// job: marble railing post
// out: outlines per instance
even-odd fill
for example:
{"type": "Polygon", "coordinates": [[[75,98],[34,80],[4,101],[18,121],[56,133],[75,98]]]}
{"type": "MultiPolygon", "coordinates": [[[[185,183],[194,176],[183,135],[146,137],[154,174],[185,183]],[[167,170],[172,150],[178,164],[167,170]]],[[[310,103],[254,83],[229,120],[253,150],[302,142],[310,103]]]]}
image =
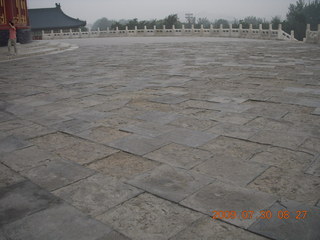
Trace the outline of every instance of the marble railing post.
{"type": "Polygon", "coordinates": [[[138,27],[137,29],[137,25],[136,27],[135,25],[134,34],[137,35],[138,27]]]}
{"type": "Polygon", "coordinates": [[[219,32],[219,36],[222,36],[223,30],[223,24],[220,24],[219,32]]]}
{"type": "Polygon", "coordinates": [[[232,29],[232,23],[229,23],[229,36],[232,37],[232,31],[233,27],[232,29]]]}
{"type": "Polygon", "coordinates": [[[80,27],[79,29],[79,38],[83,37],[82,36],[82,31],[80,27]]]}
{"type": "Polygon", "coordinates": [[[294,38],[294,30],[291,30],[291,40],[295,39],[294,38]]]}

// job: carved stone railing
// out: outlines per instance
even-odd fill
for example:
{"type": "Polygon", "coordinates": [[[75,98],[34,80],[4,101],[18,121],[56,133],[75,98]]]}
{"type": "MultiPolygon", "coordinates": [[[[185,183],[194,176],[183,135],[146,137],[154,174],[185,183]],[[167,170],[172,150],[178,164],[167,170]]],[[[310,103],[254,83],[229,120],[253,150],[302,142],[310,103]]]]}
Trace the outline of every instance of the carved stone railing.
{"type": "Polygon", "coordinates": [[[132,37],[155,36],[191,36],[214,37],[220,37],[241,38],[254,39],[277,40],[282,40],[297,41],[294,37],[293,30],[290,35],[283,31],[281,24],[280,24],[278,29],[272,29],[272,25],[270,24],[268,29],[263,29],[261,23],[258,29],[253,29],[251,24],[249,29],[244,29],[240,23],[239,28],[233,28],[231,23],[229,28],[224,28],[221,24],[219,28],[215,28],[211,25],[208,29],[204,28],[201,24],[201,28],[197,29],[192,26],[191,28],[187,28],[183,25],[181,29],[176,29],[174,25],[171,29],[167,29],[164,25],[162,29],[154,27],[153,29],[147,29],[146,25],[143,29],[138,29],[136,26],[134,30],[129,30],[127,26],[124,30],[119,30],[118,27],[114,30],[107,29],[106,31],[100,31],[99,29],[96,31],[87,31],[85,32],[80,30],[76,31],[71,30],[67,32],[60,30],[60,32],[46,32],[42,31],[42,36],[40,37],[44,40],[55,39],[81,38],[116,37],[132,37]]]}
{"type": "Polygon", "coordinates": [[[316,31],[311,31],[310,24],[307,25],[307,26],[305,42],[310,43],[316,44],[320,44],[320,24],[318,24],[318,30],[316,31]]]}

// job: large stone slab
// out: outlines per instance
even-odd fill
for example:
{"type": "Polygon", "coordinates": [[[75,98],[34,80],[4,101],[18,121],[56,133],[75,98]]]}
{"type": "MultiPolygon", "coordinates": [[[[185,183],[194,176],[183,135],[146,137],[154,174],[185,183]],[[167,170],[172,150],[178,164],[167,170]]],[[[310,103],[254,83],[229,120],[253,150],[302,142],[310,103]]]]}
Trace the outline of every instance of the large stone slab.
{"type": "Polygon", "coordinates": [[[242,160],[250,159],[253,155],[261,151],[266,148],[266,146],[256,143],[238,139],[228,137],[220,136],[219,137],[201,146],[200,148],[211,152],[216,155],[224,155],[228,157],[236,158],[242,160]]]}
{"type": "Polygon", "coordinates": [[[131,134],[123,131],[120,131],[116,129],[109,127],[100,126],[98,127],[92,128],[77,134],[78,135],[82,137],[93,141],[99,143],[106,144],[113,141],[117,140],[123,137],[128,136],[131,134]]]}
{"type": "Polygon", "coordinates": [[[79,119],[72,119],[70,120],[64,121],[51,125],[50,127],[59,131],[61,131],[72,134],[80,132],[93,127],[94,125],[94,123],[87,121],[79,119]]]}
{"type": "Polygon", "coordinates": [[[17,173],[13,171],[9,168],[2,164],[0,164],[0,188],[8,186],[25,180],[22,176],[17,173]]]}
{"type": "Polygon", "coordinates": [[[201,217],[202,215],[189,209],[184,208],[178,205],[146,193],[134,198],[99,216],[98,219],[99,220],[110,225],[118,231],[134,240],[167,239],[173,236],[201,217]]]}
{"type": "Polygon", "coordinates": [[[53,193],[67,202],[79,209],[83,212],[87,214],[92,216],[96,216],[105,212],[109,209],[141,193],[142,191],[128,185],[119,182],[117,179],[99,174],[97,174],[90,177],[77,182],[55,191],[53,193]]]}
{"type": "Polygon", "coordinates": [[[139,135],[134,134],[109,143],[108,144],[109,146],[128,152],[139,155],[144,155],[161,147],[169,143],[170,140],[164,137],[153,138],[141,136],[139,135]]]}
{"type": "Polygon", "coordinates": [[[175,143],[184,145],[192,147],[198,147],[204,144],[217,137],[218,135],[210,133],[206,133],[201,131],[199,131],[183,128],[178,128],[168,133],[161,135],[162,138],[167,139],[167,141],[170,141],[175,143]]]}
{"type": "Polygon", "coordinates": [[[311,240],[315,240],[320,238],[319,222],[320,222],[320,209],[315,207],[311,207],[294,201],[283,200],[280,202],[278,202],[272,205],[268,210],[272,212],[273,215],[271,220],[260,219],[248,228],[249,230],[264,236],[274,239],[284,240],[285,239],[299,240],[302,239],[311,240]],[[281,219],[283,211],[288,211],[287,219],[281,219]],[[305,216],[303,211],[307,211],[305,216]]]}
{"type": "Polygon", "coordinates": [[[5,153],[12,152],[19,149],[25,148],[32,145],[30,143],[22,139],[11,135],[12,136],[3,137],[5,138],[0,139],[0,153],[5,153]]]}
{"type": "Polygon", "coordinates": [[[224,182],[230,182],[235,185],[245,186],[266,170],[269,166],[268,165],[251,162],[246,162],[239,159],[228,157],[215,155],[215,156],[195,167],[194,170],[202,174],[204,174],[213,178],[218,179],[224,182]]]}
{"type": "Polygon", "coordinates": [[[268,239],[258,235],[234,226],[215,220],[208,216],[205,216],[193,223],[185,229],[170,239],[171,240],[183,240],[206,239],[214,239],[235,240],[233,239],[242,240],[264,240],[268,239]]]}
{"type": "Polygon", "coordinates": [[[157,123],[166,124],[178,118],[180,116],[174,113],[170,113],[158,111],[149,111],[141,115],[138,115],[134,118],[146,121],[157,122],[157,123]]]}
{"type": "Polygon", "coordinates": [[[9,153],[8,153],[1,155],[1,162],[2,162],[8,166],[16,171],[21,171],[25,170],[41,165],[44,161],[56,159],[57,157],[56,155],[50,152],[42,150],[35,146],[31,146],[26,148],[9,153]]]}
{"type": "Polygon", "coordinates": [[[10,239],[26,239],[41,240],[46,239],[50,240],[57,239],[80,240],[90,240],[109,239],[108,237],[111,233],[112,229],[108,226],[88,217],[71,206],[64,204],[60,204],[38,212],[5,226],[3,229],[4,234],[10,239]]]}
{"type": "Polygon", "coordinates": [[[4,188],[0,188],[0,226],[2,226],[31,214],[57,204],[61,201],[60,200],[48,192],[42,189],[38,186],[28,181],[24,181],[4,188]]]}
{"type": "Polygon", "coordinates": [[[305,173],[310,174],[314,176],[320,177],[320,154],[319,156],[315,158],[311,165],[306,169],[305,173]]]}
{"type": "Polygon", "coordinates": [[[305,174],[294,169],[290,171],[287,169],[283,169],[276,167],[271,167],[260,176],[248,185],[248,187],[271,194],[278,195],[278,196],[312,205],[316,204],[320,197],[320,178],[318,177],[307,174],[305,174]]]}
{"type": "Polygon", "coordinates": [[[41,164],[41,165],[28,170],[22,171],[21,174],[40,186],[50,191],[63,187],[72,183],[80,180],[94,174],[95,171],[69,161],[59,160],[49,160],[41,164]]]}
{"type": "Polygon", "coordinates": [[[202,131],[206,130],[212,127],[217,124],[215,121],[209,120],[200,119],[193,117],[181,117],[171,122],[170,121],[170,125],[177,126],[177,127],[190,129],[202,131]]]}
{"type": "Polygon", "coordinates": [[[182,200],[199,189],[215,180],[201,175],[191,171],[188,171],[172,167],[167,165],[163,165],[143,174],[140,175],[129,181],[130,184],[138,187],[161,197],[171,201],[178,202],[182,200]]]}
{"type": "Polygon", "coordinates": [[[174,130],[175,128],[174,126],[166,125],[160,124],[162,123],[148,122],[140,123],[132,125],[128,125],[121,128],[121,130],[134,133],[140,135],[148,137],[156,137],[160,135],[174,130]]]}
{"type": "Polygon", "coordinates": [[[183,200],[180,204],[201,212],[208,215],[212,215],[212,211],[236,211],[238,218],[232,219],[222,219],[225,221],[235,225],[243,228],[247,228],[255,221],[261,210],[264,210],[271,206],[277,199],[277,198],[271,195],[265,193],[244,188],[220,182],[215,182],[207,186],[206,186],[197,192],[183,200]],[[253,218],[249,219],[245,219],[240,217],[243,211],[254,211],[253,218]]]}
{"type": "Polygon", "coordinates": [[[94,162],[88,165],[89,168],[93,169],[102,173],[108,176],[114,177],[120,180],[125,180],[129,179],[138,174],[140,174],[153,168],[161,164],[156,162],[145,158],[131,154],[123,152],[118,152],[100,160],[94,162]]]}
{"type": "Polygon", "coordinates": [[[29,124],[31,125],[20,127],[21,128],[16,128],[9,131],[7,132],[23,139],[28,139],[43,135],[45,135],[54,132],[54,130],[37,124],[29,124]]]}
{"type": "Polygon", "coordinates": [[[226,123],[221,123],[217,124],[213,127],[207,130],[206,132],[215,134],[220,135],[237,138],[244,139],[248,139],[258,132],[260,130],[257,128],[249,127],[236,124],[226,123]]]}
{"type": "Polygon", "coordinates": [[[319,154],[320,152],[320,138],[309,137],[299,146],[299,150],[308,152],[314,154],[319,154]]]}
{"type": "Polygon", "coordinates": [[[172,143],[152,152],[148,153],[145,157],[151,159],[174,166],[187,169],[190,169],[200,163],[210,158],[213,154],[207,151],[202,150],[182,145],[178,144],[172,143]]]}

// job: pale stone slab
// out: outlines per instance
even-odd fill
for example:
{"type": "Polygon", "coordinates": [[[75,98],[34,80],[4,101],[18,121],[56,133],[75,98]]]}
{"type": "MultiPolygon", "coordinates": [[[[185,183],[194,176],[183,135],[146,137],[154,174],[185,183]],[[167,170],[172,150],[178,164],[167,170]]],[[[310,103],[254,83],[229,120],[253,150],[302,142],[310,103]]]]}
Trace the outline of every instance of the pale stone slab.
{"type": "Polygon", "coordinates": [[[242,229],[231,225],[232,224],[227,224],[220,221],[215,220],[208,216],[205,216],[193,223],[185,229],[170,239],[171,240],[188,240],[203,239],[212,240],[216,239],[233,240],[235,239],[240,240],[266,240],[268,239],[263,237],[242,229]]]}
{"type": "Polygon", "coordinates": [[[219,136],[217,135],[203,132],[184,128],[178,128],[168,133],[161,135],[162,138],[167,139],[167,141],[170,141],[175,143],[184,145],[192,147],[198,147],[204,144],[217,137],[219,136]]]}
{"type": "Polygon", "coordinates": [[[207,114],[210,119],[223,123],[227,123],[234,124],[242,125],[245,124],[254,118],[256,117],[254,115],[239,113],[220,112],[214,112],[210,114],[210,112],[207,114]]]}
{"type": "Polygon", "coordinates": [[[3,131],[7,131],[19,128],[29,126],[27,125],[32,125],[32,122],[24,120],[16,119],[18,120],[12,120],[4,122],[1,122],[0,126],[0,130],[3,131]]]}
{"type": "Polygon", "coordinates": [[[251,142],[252,141],[257,142],[265,144],[270,144],[270,145],[282,147],[292,149],[297,149],[299,145],[301,145],[306,138],[306,136],[302,136],[286,133],[288,132],[283,132],[267,130],[262,130],[253,136],[249,138],[251,142]]]}
{"type": "Polygon", "coordinates": [[[187,227],[193,222],[200,218],[202,215],[198,213],[152,195],[146,193],[138,196],[97,217],[97,219],[112,226],[113,228],[134,240],[148,240],[152,239],[157,240],[168,239],[187,227]]]}
{"type": "Polygon", "coordinates": [[[109,146],[128,152],[139,155],[144,155],[161,147],[169,143],[169,140],[164,137],[152,138],[150,138],[134,134],[133,135],[127,136],[115,141],[108,144],[109,146]]]}
{"type": "Polygon", "coordinates": [[[313,154],[317,154],[320,153],[320,138],[309,137],[299,146],[299,150],[309,152],[313,154]]]}
{"type": "Polygon", "coordinates": [[[314,160],[307,170],[306,169],[305,173],[310,174],[315,176],[320,177],[320,156],[318,156],[318,157],[314,159],[314,160]]]}
{"type": "Polygon", "coordinates": [[[215,155],[215,156],[201,164],[195,167],[194,170],[200,173],[204,174],[213,178],[218,179],[224,182],[229,182],[235,185],[242,186],[244,187],[268,168],[268,165],[261,164],[252,162],[246,162],[241,160],[223,156],[219,156],[215,155]]]}
{"type": "Polygon", "coordinates": [[[92,163],[87,166],[92,169],[93,169],[102,173],[108,176],[114,177],[120,180],[125,180],[129,179],[138,174],[142,173],[160,165],[160,164],[154,161],[151,161],[145,158],[131,154],[123,152],[118,152],[108,157],[92,163]]]}
{"type": "Polygon", "coordinates": [[[46,151],[42,150],[35,146],[31,146],[26,148],[2,155],[1,157],[1,161],[11,168],[16,171],[21,171],[25,170],[41,165],[44,161],[48,160],[52,160],[58,158],[54,154],[46,151]]]}
{"type": "Polygon", "coordinates": [[[28,170],[22,171],[21,174],[40,186],[50,191],[61,188],[61,187],[65,186],[94,174],[95,171],[69,161],[59,160],[49,160],[44,162],[39,166],[28,170]]]}
{"type": "Polygon", "coordinates": [[[143,174],[140,175],[129,181],[130,184],[145,190],[145,191],[150,192],[156,195],[171,201],[178,202],[182,200],[199,189],[215,180],[204,176],[191,171],[188,171],[166,165],[163,165],[143,174]]]}
{"type": "Polygon", "coordinates": [[[203,131],[208,129],[212,127],[217,124],[216,122],[209,120],[198,119],[193,117],[181,117],[171,122],[170,121],[170,125],[176,126],[178,127],[196,130],[203,131]]]}
{"type": "Polygon", "coordinates": [[[4,225],[19,219],[43,209],[47,208],[60,202],[57,198],[48,192],[42,189],[38,186],[28,181],[24,181],[4,188],[0,188],[0,228],[4,225]]]}
{"type": "Polygon", "coordinates": [[[249,160],[251,161],[269,165],[279,167],[283,169],[291,170],[292,169],[301,171],[307,168],[311,163],[313,159],[313,155],[307,153],[294,151],[282,148],[273,147],[269,147],[265,150],[257,153],[249,160]]]}
{"type": "Polygon", "coordinates": [[[300,203],[292,201],[282,200],[282,201],[271,206],[269,210],[273,213],[272,220],[268,220],[262,219],[259,220],[249,227],[249,230],[273,239],[287,239],[298,240],[302,239],[311,240],[319,239],[320,237],[319,225],[320,219],[320,209],[315,207],[311,207],[307,205],[300,203]],[[279,211],[288,211],[290,217],[287,219],[281,219],[277,216],[279,211]],[[305,218],[301,218],[305,215],[300,211],[307,211],[305,218]]]}
{"type": "Polygon", "coordinates": [[[295,127],[294,126],[293,122],[288,121],[280,119],[276,119],[260,117],[258,117],[253,120],[247,123],[246,126],[263,129],[266,130],[275,130],[286,131],[293,127],[295,127]]]}
{"type": "Polygon", "coordinates": [[[54,132],[54,130],[37,124],[33,124],[19,128],[14,129],[7,132],[9,133],[16,136],[20,137],[24,139],[28,139],[43,135],[48,134],[54,132]]]}
{"type": "Polygon", "coordinates": [[[86,216],[82,213],[71,206],[65,204],[61,204],[36,213],[31,215],[5,226],[2,231],[11,239],[31,239],[35,240],[52,239],[85,240],[90,240],[107,239],[106,237],[111,233],[112,229],[108,226],[86,216]]]}
{"type": "Polygon", "coordinates": [[[212,211],[236,211],[238,217],[242,211],[254,211],[255,213],[254,217],[251,219],[235,218],[237,219],[223,219],[225,221],[240,227],[247,228],[255,221],[255,219],[262,209],[264,210],[271,206],[277,199],[277,198],[271,195],[262,192],[254,191],[249,189],[220,182],[215,182],[207,186],[206,186],[199,191],[188,197],[179,204],[181,204],[188,207],[201,212],[207,215],[212,215],[212,211]]]}
{"type": "Polygon", "coordinates": [[[211,152],[216,155],[224,155],[228,157],[236,158],[242,160],[250,159],[253,155],[261,151],[266,148],[264,145],[243,140],[231,138],[229,137],[219,136],[219,137],[215,139],[200,147],[200,148],[211,152]]]}
{"type": "Polygon", "coordinates": [[[202,150],[186,146],[173,143],[172,143],[152,152],[149,153],[144,157],[168,164],[174,166],[187,169],[190,169],[200,163],[210,158],[213,154],[207,151],[202,150]]]}
{"type": "Polygon", "coordinates": [[[97,174],[60,189],[52,192],[57,196],[79,209],[83,212],[87,214],[92,216],[96,216],[105,212],[109,209],[143,192],[133,187],[119,182],[117,179],[99,174],[97,174]]]}
{"type": "Polygon", "coordinates": [[[25,180],[22,176],[13,171],[4,165],[2,164],[0,164],[0,188],[12,185],[13,184],[20,182],[25,180]]]}
{"type": "Polygon", "coordinates": [[[244,139],[248,139],[258,132],[260,130],[257,128],[249,127],[236,124],[226,123],[220,123],[207,130],[206,132],[213,133],[219,135],[227,136],[231,137],[244,139]]]}
{"type": "Polygon", "coordinates": [[[56,124],[49,126],[57,130],[72,134],[80,132],[93,127],[94,125],[94,123],[87,121],[86,121],[79,119],[71,119],[71,120],[60,122],[56,124]]]}
{"type": "Polygon", "coordinates": [[[177,104],[183,102],[187,100],[186,98],[176,96],[168,95],[163,95],[165,96],[154,97],[156,98],[151,98],[150,101],[162,103],[169,104],[177,104]]]}
{"type": "Polygon", "coordinates": [[[208,101],[220,103],[237,103],[239,104],[244,102],[248,100],[248,99],[243,98],[239,98],[223,96],[218,96],[210,98],[209,97],[208,101]]]}
{"type": "Polygon", "coordinates": [[[145,112],[145,113],[141,115],[138,115],[134,118],[146,121],[157,122],[157,123],[166,124],[178,118],[180,116],[174,113],[170,113],[158,111],[148,111],[150,112],[145,112]]]}
{"type": "Polygon", "coordinates": [[[77,134],[82,137],[93,141],[99,143],[106,144],[113,141],[117,140],[123,137],[128,136],[131,134],[129,133],[112,128],[108,127],[100,126],[98,127],[92,128],[87,130],[77,134]]]}
{"type": "Polygon", "coordinates": [[[317,108],[311,113],[315,115],[320,115],[320,107],[318,108],[317,108]]]}
{"type": "Polygon", "coordinates": [[[113,115],[113,113],[108,112],[104,112],[91,109],[87,109],[89,110],[85,110],[78,113],[69,115],[69,117],[76,118],[74,119],[79,119],[90,122],[95,122],[99,120],[104,119],[108,117],[113,115]]]}
{"type": "Polygon", "coordinates": [[[277,195],[285,198],[302,202],[306,204],[315,205],[320,197],[320,178],[311,175],[305,174],[296,170],[288,171],[287,169],[283,169],[275,167],[271,167],[254,181],[248,185],[248,187],[271,194],[277,195]]]}
{"type": "Polygon", "coordinates": [[[120,130],[121,130],[134,133],[140,135],[148,137],[156,137],[160,135],[174,130],[176,128],[175,127],[168,125],[164,125],[159,123],[151,122],[147,122],[145,123],[140,123],[132,125],[128,125],[121,128],[120,130]]]}

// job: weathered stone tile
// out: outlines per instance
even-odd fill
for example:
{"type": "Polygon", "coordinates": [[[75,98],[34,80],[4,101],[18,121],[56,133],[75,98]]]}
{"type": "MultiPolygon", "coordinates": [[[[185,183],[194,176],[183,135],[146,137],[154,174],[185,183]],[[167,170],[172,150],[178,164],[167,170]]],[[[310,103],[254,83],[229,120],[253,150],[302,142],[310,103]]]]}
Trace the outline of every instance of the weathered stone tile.
{"type": "Polygon", "coordinates": [[[176,126],[178,127],[196,130],[203,131],[217,124],[216,122],[209,120],[203,120],[192,117],[181,117],[177,119],[171,122],[170,121],[170,125],[176,126]]]}
{"type": "MultiPolygon", "coordinates": [[[[0,111],[0,122],[3,122],[16,119],[16,117],[12,114],[5,112],[4,112],[1,110],[0,111]]],[[[1,109],[1,107],[0,108],[1,109]]]]}
{"type": "Polygon", "coordinates": [[[255,163],[245,162],[240,159],[236,159],[228,157],[215,155],[215,156],[194,168],[194,170],[201,173],[206,175],[220,180],[224,182],[229,182],[235,185],[245,186],[254,179],[267,169],[268,167],[267,165],[259,164],[255,163]]]}
{"type": "Polygon", "coordinates": [[[150,99],[150,101],[162,103],[169,104],[177,104],[183,102],[187,100],[186,98],[176,96],[168,95],[165,95],[161,96],[150,99]]]}
{"type": "Polygon", "coordinates": [[[52,160],[57,158],[57,156],[49,152],[42,150],[35,146],[31,146],[26,148],[9,153],[8,153],[1,155],[1,162],[2,162],[14,170],[19,172],[28,169],[41,165],[44,161],[48,160],[52,160]]]}
{"type": "Polygon", "coordinates": [[[58,204],[60,200],[59,200],[47,191],[43,190],[36,185],[28,181],[24,181],[4,188],[0,188],[0,226],[2,226],[9,223],[41,210],[47,208],[52,205],[58,204]]]}
{"type": "Polygon", "coordinates": [[[109,209],[143,192],[131,186],[121,183],[115,178],[105,176],[101,174],[97,174],[92,176],[65,187],[52,192],[57,196],[79,209],[83,212],[89,215],[94,216],[101,214],[105,212],[109,209]]]}
{"type": "Polygon", "coordinates": [[[129,240],[131,239],[127,237],[122,234],[121,234],[116,231],[113,231],[109,233],[103,237],[102,237],[98,239],[95,240],[129,240]]]}
{"type": "Polygon", "coordinates": [[[171,240],[183,240],[206,239],[214,239],[235,240],[233,239],[242,240],[264,240],[268,239],[237,227],[230,225],[232,224],[227,224],[220,221],[214,220],[207,216],[205,216],[193,223],[185,229],[170,239],[171,240]]]}
{"type": "Polygon", "coordinates": [[[249,138],[259,131],[259,129],[257,128],[249,127],[235,124],[227,123],[220,123],[207,130],[206,132],[215,134],[220,135],[232,137],[244,139],[248,139],[249,138]]]}
{"type": "Polygon", "coordinates": [[[320,237],[319,225],[320,219],[320,209],[292,201],[283,200],[274,204],[268,210],[273,213],[272,220],[260,219],[248,228],[249,230],[273,239],[290,239],[294,240],[307,239],[319,239],[320,237]],[[281,218],[286,210],[289,215],[287,219],[280,219],[278,216],[279,211],[281,218]],[[307,211],[305,216],[303,211],[307,211]]]}
{"type": "Polygon", "coordinates": [[[131,199],[123,204],[99,216],[97,219],[103,222],[109,224],[118,231],[135,240],[164,239],[168,239],[187,227],[193,222],[201,217],[202,215],[198,213],[182,207],[178,205],[146,193],[135,198],[131,199]]]}
{"type": "Polygon", "coordinates": [[[161,147],[169,143],[169,140],[163,137],[151,138],[141,136],[134,134],[109,143],[108,144],[109,146],[128,152],[139,155],[144,155],[161,147]]]}
{"type": "Polygon", "coordinates": [[[215,139],[200,147],[200,148],[211,152],[216,155],[225,155],[225,156],[239,159],[244,160],[251,158],[253,155],[261,151],[266,148],[264,145],[243,140],[237,139],[221,136],[219,136],[219,137],[215,139]]]}
{"type": "Polygon", "coordinates": [[[258,117],[253,120],[247,123],[246,126],[250,127],[259,128],[266,130],[273,130],[286,131],[293,127],[294,125],[292,122],[280,119],[275,119],[260,117],[258,117]]]}
{"type": "Polygon", "coordinates": [[[306,124],[315,125],[319,126],[320,124],[320,120],[319,116],[315,115],[299,113],[287,113],[289,114],[285,115],[283,119],[288,121],[293,122],[296,124],[301,123],[306,124]]]}
{"type": "Polygon", "coordinates": [[[141,115],[138,115],[134,118],[146,121],[157,122],[157,123],[166,124],[172,121],[177,119],[180,116],[174,113],[170,113],[158,111],[148,111],[141,115]]]}
{"type": "Polygon", "coordinates": [[[18,119],[16,120],[12,120],[4,122],[1,122],[0,125],[0,130],[3,131],[7,131],[23,127],[30,125],[32,125],[32,122],[27,121],[18,119]]]}
{"type": "Polygon", "coordinates": [[[309,137],[299,146],[299,150],[309,152],[313,154],[317,154],[320,153],[320,138],[317,138],[309,137]]]}
{"type": "Polygon", "coordinates": [[[272,194],[289,199],[301,202],[308,204],[314,205],[320,197],[320,178],[310,175],[294,170],[290,171],[276,167],[271,167],[265,172],[260,176],[248,185],[248,187],[261,191],[272,194]]]}
{"type": "MultiPolygon", "coordinates": [[[[131,108],[137,109],[145,111],[148,111],[149,115],[145,115],[145,112],[144,113],[143,115],[139,115],[135,116],[139,118],[136,119],[140,119],[140,117],[146,118],[150,118],[154,119],[151,113],[155,114],[156,113],[160,113],[171,112],[172,110],[172,105],[163,103],[153,102],[146,100],[142,99],[138,99],[131,101],[127,106],[131,108]]],[[[169,116],[172,117],[173,117],[173,115],[169,116]]],[[[161,116],[164,117],[164,115],[161,116]]],[[[169,120],[167,119],[166,119],[167,121],[169,120]]]]}
{"type": "Polygon", "coordinates": [[[315,158],[311,165],[306,169],[305,173],[310,174],[314,176],[320,177],[320,156],[316,157],[318,158],[315,158]]]}
{"type": "Polygon", "coordinates": [[[151,122],[148,122],[144,123],[140,123],[132,125],[128,125],[121,128],[121,130],[134,133],[140,135],[148,137],[156,137],[160,135],[171,131],[175,129],[175,127],[168,125],[164,125],[159,123],[151,122]]]}
{"type": "Polygon", "coordinates": [[[248,99],[243,98],[239,98],[223,96],[214,96],[216,97],[209,98],[208,101],[220,103],[242,103],[248,100],[248,99]]]}
{"type": "Polygon", "coordinates": [[[240,113],[219,112],[217,112],[210,113],[212,114],[207,113],[209,118],[216,121],[223,123],[227,123],[234,124],[242,125],[248,122],[254,118],[255,118],[255,115],[246,114],[240,113]]]}
{"type": "Polygon", "coordinates": [[[124,132],[113,128],[101,126],[93,128],[87,130],[80,133],[78,133],[78,135],[84,138],[92,140],[92,141],[104,144],[117,140],[123,137],[131,135],[129,134],[131,133],[124,132]]]}
{"type": "Polygon", "coordinates": [[[4,165],[2,164],[0,164],[0,188],[12,185],[13,184],[20,182],[25,180],[22,176],[13,171],[4,165]]]}
{"type": "Polygon", "coordinates": [[[103,239],[111,233],[112,229],[108,226],[86,216],[71,206],[64,204],[60,204],[38,212],[5,226],[3,229],[4,233],[11,239],[31,239],[35,240],[52,239],[84,240],[92,240],[103,239]]]}
{"type": "Polygon", "coordinates": [[[129,179],[138,174],[142,173],[151,169],[161,164],[158,163],[142,157],[127,153],[123,152],[119,152],[98,161],[96,161],[88,165],[89,168],[93,169],[102,173],[108,176],[111,176],[121,180],[129,179]]]}
{"type": "Polygon", "coordinates": [[[6,153],[14,151],[20,149],[25,148],[32,145],[30,143],[22,139],[11,135],[4,138],[0,139],[0,153],[6,153]]]}
{"type": "Polygon", "coordinates": [[[175,143],[184,145],[192,147],[198,147],[204,144],[217,137],[218,135],[203,132],[184,128],[178,128],[168,133],[161,135],[163,138],[175,143]]]}
{"type": "Polygon", "coordinates": [[[255,104],[253,105],[250,103],[248,103],[248,106],[253,106],[252,107],[242,113],[251,114],[255,114],[256,116],[260,116],[275,119],[279,119],[286,115],[288,112],[288,110],[283,108],[279,108],[278,104],[266,103],[266,102],[262,104],[255,104]]]}
{"type": "Polygon", "coordinates": [[[296,170],[301,171],[305,169],[309,166],[313,159],[313,155],[301,152],[298,152],[282,148],[273,147],[269,147],[263,151],[257,153],[249,160],[251,161],[278,167],[289,170],[293,169],[296,170]]]}
{"type": "Polygon", "coordinates": [[[211,157],[213,154],[207,151],[202,150],[186,146],[173,143],[172,143],[152,152],[148,153],[145,157],[174,166],[182,168],[189,169],[211,157]]]}
{"type": "Polygon", "coordinates": [[[55,132],[53,131],[55,130],[36,124],[32,124],[30,125],[18,128],[13,129],[7,132],[9,133],[16,136],[20,137],[24,139],[28,139],[43,135],[44,135],[55,132]]]}
{"type": "Polygon", "coordinates": [[[150,171],[140,175],[129,181],[130,184],[138,187],[154,194],[161,197],[171,201],[178,202],[182,200],[186,197],[193,193],[204,186],[214,181],[212,178],[206,177],[195,172],[183,170],[166,165],[163,165],[150,171]]]}
{"type": "Polygon", "coordinates": [[[118,152],[118,150],[99,144],[86,141],[81,141],[79,142],[74,144],[70,146],[69,146],[55,150],[55,153],[62,157],[63,158],[73,161],[80,164],[87,164],[95,160],[104,158],[114,153],[118,152]]]}
{"type": "Polygon", "coordinates": [[[60,160],[49,160],[42,163],[42,165],[36,167],[28,170],[22,171],[21,174],[40,186],[50,191],[60,188],[79,180],[87,177],[94,174],[95,171],[68,161],[60,160]]]}
{"type": "Polygon", "coordinates": [[[74,114],[68,115],[71,117],[77,119],[79,119],[90,122],[95,122],[113,115],[113,113],[107,112],[103,112],[91,109],[87,109],[74,114]]]}
{"type": "Polygon", "coordinates": [[[306,138],[306,136],[293,134],[290,134],[286,132],[273,131],[269,130],[262,130],[253,136],[249,138],[251,142],[252,141],[265,144],[270,144],[270,145],[282,147],[292,149],[297,149],[302,143],[306,138]]]}
{"type": "Polygon", "coordinates": [[[317,108],[311,113],[315,115],[320,115],[320,107],[318,108],[317,108]]]}
{"type": "Polygon", "coordinates": [[[206,186],[199,191],[188,197],[179,204],[181,204],[188,207],[201,212],[208,215],[212,215],[212,211],[236,211],[238,216],[243,211],[253,211],[256,213],[252,219],[245,219],[241,218],[231,219],[224,219],[224,221],[231,223],[237,226],[247,228],[254,222],[257,215],[262,210],[266,209],[272,205],[277,199],[277,198],[271,195],[261,192],[255,191],[237,186],[227,184],[220,182],[215,182],[207,186],[206,186]]]}
{"type": "Polygon", "coordinates": [[[31,140],[30,140],[33,144],[38,146],[41,148],[48,150],[55,150],[61,148],[68,147],[72,145],[74,145],[84,140],[79,139],[72,136],[64,133],[58,132],[50,134],[44,136],[38,137],[31,140]]]}
{"type": "Polygon", "coordinates": [[[86,121],[79,119],[71,119],[71,120],[60,122],[56,124],[51,125],[50,127],[54,128],[54,129],[72,134],[80,132],[88,129],[94,127],[94,123],[86,121]]]}

